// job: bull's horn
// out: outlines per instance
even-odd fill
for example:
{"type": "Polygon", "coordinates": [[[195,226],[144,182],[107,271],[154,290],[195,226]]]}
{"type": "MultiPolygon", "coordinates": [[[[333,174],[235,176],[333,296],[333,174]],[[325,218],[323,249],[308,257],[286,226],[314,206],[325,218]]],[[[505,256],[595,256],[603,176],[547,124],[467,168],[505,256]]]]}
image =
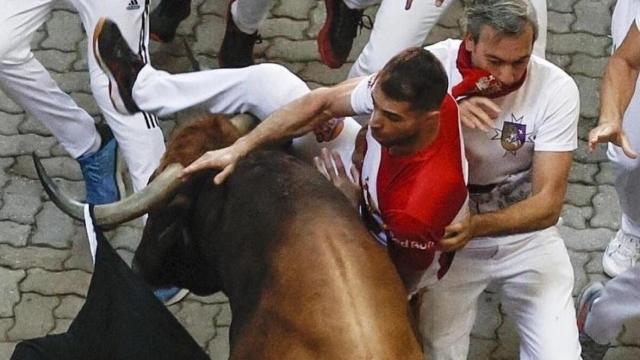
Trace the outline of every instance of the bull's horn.
{"type": "Polygon", "coordinates": [[[248,113],[242,113],[233,116],[229,121],[237,128],[241,136],[246,134],[258,125],[259,121],[256,117],[248,113]]]}
{"type": "MultiPolygon", "coordinates": [[[[117,225],[136,218],[146,213],[154,206],[168,200],[182,182],[179,176],[183,168],[181,164],[171,164],[149,184],[142,190],[114,203],[94,206],[94,212],[96,225],[103,226],[110,226],[117,225]]],[[[52,179],[47,174],[38,156],[34,153],[33,158],[37,173],[45,190],[53,202],[66,214],[78,220],[84,220],[84,204],[73,199],[61,191],[52,179]]]]}
{"type": "MultiPolygon", "coordinates": [[[[169,200],[182,182],[179,176],[183,168],[181,164],[170,164],[150,183],[142,190],[114,203],[94,206],[94,212],[96,225],[103,226],[114,226],[136,218],[146,213],[155,206],[169,200]]],[[[33,158],[38,176],[45,190],[55,205],[68,215],[75,219],[84,220],[84,204],[64,194],[47,174],[38,156],[34,153],[33,158]]],[[[230,121],[239,131],[241,135],[246,134],[257,125],[258,121],[255,117],[249,114],[240,114],[232,117],[230,121]]]]}

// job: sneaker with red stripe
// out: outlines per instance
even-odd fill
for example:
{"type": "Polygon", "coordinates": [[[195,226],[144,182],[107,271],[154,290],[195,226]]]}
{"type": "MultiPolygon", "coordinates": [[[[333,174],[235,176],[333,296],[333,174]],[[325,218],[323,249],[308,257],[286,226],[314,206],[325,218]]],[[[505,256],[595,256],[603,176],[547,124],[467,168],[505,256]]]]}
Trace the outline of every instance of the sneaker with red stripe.
{"type": "Polygon", "coordinates": [[[318,35],[317,41],[318,47],[322,62],[331,68],[338,68],[344,64],[351,50],[359,26],[364,26],[362,22],[363,10],[355,9],[351,9],[341,0],[325,0],[326,12],[326,17],[325,22],[318,35]]]}

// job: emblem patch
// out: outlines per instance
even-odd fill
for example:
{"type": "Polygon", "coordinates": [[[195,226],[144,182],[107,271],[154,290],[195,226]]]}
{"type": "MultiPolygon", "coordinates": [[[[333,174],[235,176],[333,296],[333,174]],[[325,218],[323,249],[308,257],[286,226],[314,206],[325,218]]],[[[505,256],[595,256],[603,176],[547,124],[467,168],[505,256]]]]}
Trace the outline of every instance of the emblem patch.
{"type": "Polygon", "coordinates": [[[517,150],[522,147],[526,140],[526,125],[512,122],[504,122],[501,138],[501,144],[504,149],[511,152],[517,150]]]}

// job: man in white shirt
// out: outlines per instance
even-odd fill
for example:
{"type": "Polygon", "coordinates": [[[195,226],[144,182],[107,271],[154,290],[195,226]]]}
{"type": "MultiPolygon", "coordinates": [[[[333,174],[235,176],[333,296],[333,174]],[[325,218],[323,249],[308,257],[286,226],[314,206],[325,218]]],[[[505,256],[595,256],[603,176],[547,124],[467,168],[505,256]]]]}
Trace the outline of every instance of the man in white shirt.
{"type": "Polygon", "coordinates": [[[532,54],[537,28],[536,20],[530,4],[527,0],[488,0],[471,4],[467,9],[467,32],[463,40],[448,40],[426,47],[442,62],[449,77],[450,90],[459,103],[467,158],[469,162],[469,190],[472,215],[470,222],[449,225],[448,231],[458,233],[463,242],[471,239],[457,254],[448,275],[422,293],[422,322],[420,326],[426,353],[433,359],[465,359],[468,353],[469,337],[475,318],[478,297],[489,286],[498,290],[505,312],[514,319],[520,338],[520,359],[580,359],[580,350],[572,297],[573,271],[565,245],[555,226],[562,208],[573,151],[577,146],[577,123],[579,115],[579,94],[574,81],[558,67],[532,54]]]}

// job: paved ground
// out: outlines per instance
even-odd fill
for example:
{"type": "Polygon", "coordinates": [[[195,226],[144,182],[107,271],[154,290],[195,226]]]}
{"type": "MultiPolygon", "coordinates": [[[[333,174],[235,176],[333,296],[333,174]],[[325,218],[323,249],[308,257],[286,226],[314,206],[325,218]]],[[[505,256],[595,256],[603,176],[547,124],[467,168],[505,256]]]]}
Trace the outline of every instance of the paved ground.
{"type": "MultiPolygon", "coordinates": [[[[34,151],[47,158],[47,166],[66,190],[81,198],[84,190],[79,169],[42,125],[35,121],[0,92],[0,185],[2,192],[0,203],[0,359],[8,359],[19,340],[65,331],[82,304],[91,275],[91,270],[83,227],[60,213],[47,198],[35,177],[29,154],[34,151]]],[[[561,228],[575,269],[577,290],[591,279],[602,279],[601,253],[618,226],[619,214],[610,168],[602,151],[595,154],[586,154],[584,138],[597,113],[599,78],[610,46],[609,31],[610,10],[614,0],[549,0],[549,27],[548,58],[568,71],[576,79],[582,94],[582,118],[580,124],[580,149],[576,152],[563,214],[564,224],[561,228]]],[[[324,4],[316,0],[279,0],[272,8],[271,15],[261,31],[264,42],[256,47],[259,60],[283,63],[313,85],[334,83],[344,78],[350,63],[337,70],[330,70],[319,63],[315,39],[325,15],[324,4]]],[[[59,4],[50,19],[32,41],[36,56],[48,67],[63,89],[71,94],[81,105],[98,118],[99,112],[91,96],[84,57],[86,43],[77,15],[68,7],[59,4]]],[[[228,329],[231,318],[225,297],[218,295],[206,298],[191,297],[170,309],[214,359],[226,358],[228,329]]],[[[495,294],[485,292],[479,304],[479,314],[472,337],[471,359],[517,359],[518,339],[513,325],[503,314],[495,294]]],[[[204,67],[215,67],[215,55],[223,36],[225,1],[194,0],[192,16],[181,25],[179,35],[189,41],[204,67]]],[[[607,355],[607,359],[640,359],[640,320],[630,324],[607,355]]],[[[181,40],[161,47],[153,46],[153,61],[158,67],[174,71],[189,71],[181,40]]],[[[140,226],[129,224],[110,233],[113,243],[123,257],[129,261],[140,235],[140,226]]],[[[459,34],[460,7],[454,6],[437,30],[428,38],[429,42],[459,34]]],[[[369,32],[363,31],[352,54],[357,54],[367,39],[369,32]]],[[[175,118],[161,124],[168,133],[173,128],[175,118]]]]}

